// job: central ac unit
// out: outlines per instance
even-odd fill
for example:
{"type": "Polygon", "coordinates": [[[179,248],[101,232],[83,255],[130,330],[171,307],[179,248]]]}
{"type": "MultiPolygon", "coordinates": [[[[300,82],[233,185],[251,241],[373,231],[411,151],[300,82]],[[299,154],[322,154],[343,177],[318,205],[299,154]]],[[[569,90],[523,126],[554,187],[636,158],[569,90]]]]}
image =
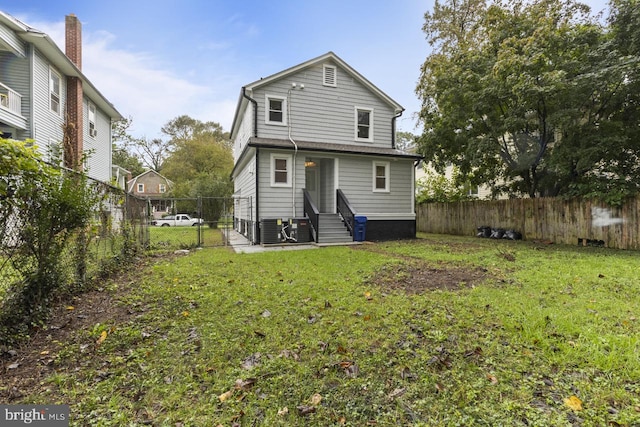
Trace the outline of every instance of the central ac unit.
{"type": "Polygon", "coordinates": [[[283,222],[281,218],[263,218],[260,223],[261,243],[264,244],[274,244],[281,243],[283,239],[282,234],[282,224],[283,222]]]}

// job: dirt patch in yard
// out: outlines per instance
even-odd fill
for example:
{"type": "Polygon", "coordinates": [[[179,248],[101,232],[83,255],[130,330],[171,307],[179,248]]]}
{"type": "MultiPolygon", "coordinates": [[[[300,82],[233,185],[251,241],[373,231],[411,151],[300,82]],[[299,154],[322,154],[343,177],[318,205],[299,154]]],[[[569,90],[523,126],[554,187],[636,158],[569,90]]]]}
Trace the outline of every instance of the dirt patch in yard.
{"type": "Polygon", "coordinates": [[[376,246],[370,245],[355,246],[353,250],[366,250],[387,255],[393,258],[403,260],[399,263],[395,262],[382,267],[368,282],[383,289],[401,291],[411,294],[418,294],[435,290],[457,290],[472,287],[494,277],[484,268],[459,266],[445,263],[433,264],[428,263],[423,260],[409,256],[396,254],[385,251],[376,246]]]}
{"type": "Polygon", "coordinates": [[[412,294],[419,294],[434,290],[458,290],[474,286],[490,278],[489,273],[484,269],[441,265],[436,267],[423,263],[414,262],[388,265],[379,270],[368,282],[384,289],[403,291],[412,294]]]}
{"type": "Polygon", "coordinates": [[[97,324],[121,324],[129,321],[139,314],[139,309],[123,304],[122,300],[141,279],[141,275],[147,265],[157,261],[153,258],[145,258],[132,268],[103,284],[96,284],[96,289],[71,297],[64,301],[59,301],[51,313],[50,320],[46,328],[37,329],[32,332],[30,340],[19,347],[11,349],[0,348],[0,401],[10,404],[19,402],[22,397],[51,387],[43,381],[53,372],[68,372],[74,369],[73,363],[60,362],[58,357],[60,350],[69,345],[83,346],[87,352],[95,351],[95,341],[77,342],[77,332],[90,330],[97,324]]]}

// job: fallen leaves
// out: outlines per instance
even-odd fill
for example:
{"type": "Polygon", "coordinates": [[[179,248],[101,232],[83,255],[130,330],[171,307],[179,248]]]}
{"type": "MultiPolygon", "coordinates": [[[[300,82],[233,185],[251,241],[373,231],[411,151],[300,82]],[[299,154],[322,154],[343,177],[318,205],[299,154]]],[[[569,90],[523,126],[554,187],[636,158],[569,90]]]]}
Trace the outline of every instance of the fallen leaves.
{"type": "Polygon", "coordinates": [[[108,332],[105,330],[101,332],[100,336],[97,340],[96,342],[96,346],[100,346],[106,339],[108,335],[108,332]]]}
{"type": "MultiPolygon", "coordinates": [[[[238,379],[236,380],[233,388],[219,395],[218,398],[220,402],[224,402],[228,400],[233,396],[236,391],[247,391],[251,389],[255,384],[257,380],[256,378],[249,378],[245,379],[238,379]]],[[[241,396],[240,400],[241,399],[245,396],[241,396]]]]}
{"type": "Polygon", "coordinates": [[[583,409],[582,406],[582,402],[577,396],[573,395],[569,397],[564,399],[564,404],[569,408],[574,411],[580,411],[583,409]]]}

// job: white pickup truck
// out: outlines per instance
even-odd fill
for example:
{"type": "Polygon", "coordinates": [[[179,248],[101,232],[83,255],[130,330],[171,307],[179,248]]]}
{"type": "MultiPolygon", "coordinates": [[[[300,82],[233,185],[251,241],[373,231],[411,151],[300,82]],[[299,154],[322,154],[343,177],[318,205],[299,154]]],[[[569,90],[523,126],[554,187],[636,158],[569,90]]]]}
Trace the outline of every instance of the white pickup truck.
{"type": "Polygon", "coordinates": [[[204,224],[204,220],[200,218],[194,218],[187,214],[177,214],[175,215],[169,215],[160,219],[153,220],[151,223],[152,225],[165,227],[172,226],[195,226],[199,224],[204,224]]]}

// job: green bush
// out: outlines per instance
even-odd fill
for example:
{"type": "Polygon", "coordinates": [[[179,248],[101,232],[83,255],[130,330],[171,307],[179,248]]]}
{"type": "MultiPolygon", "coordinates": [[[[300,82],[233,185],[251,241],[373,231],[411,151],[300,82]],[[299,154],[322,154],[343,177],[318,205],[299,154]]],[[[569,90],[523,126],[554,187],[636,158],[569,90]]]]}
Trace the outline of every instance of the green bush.
{"type": "Polygon", "coordinates": [[[65,173],[43,162],[35,147],[28,142],[23,142],[0,139],[0,214],[2,221],[3,249],[11,248],[9,260],[12,268],[17,271],[22,279],[9,285],[4,298],[0,320],[0,340],[7,344],[27,334],[29,327],[42,322],[48,312],[51,300],[56,291],[73,281],[73,277],[84,270],[84,256],[80,254],[81,262],[76,262],[76,272],[65,268],[63,254],[67,252],[73,236],[84,232],[93,217],[95,207],[99,204],[101,196],[96,189],[88,185],[86,177],[81,174],[65,173]]]}

